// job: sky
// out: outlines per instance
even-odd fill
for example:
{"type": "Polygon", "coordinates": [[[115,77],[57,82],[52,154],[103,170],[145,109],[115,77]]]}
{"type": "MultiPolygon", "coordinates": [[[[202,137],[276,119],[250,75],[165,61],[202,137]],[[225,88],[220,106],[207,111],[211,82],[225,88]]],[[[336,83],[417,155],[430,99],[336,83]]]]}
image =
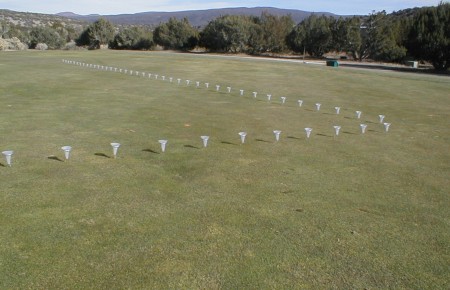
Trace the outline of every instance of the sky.
{"type": "Polygon", "coordinates": [[[384,10],[388,13],[408,8],[428,6],[435,6],[439,4],[440,0],[329,0],[221,0],[216,1],[200,0],[0,0],[0,9],[6,9],[23,12],[29,12],[50,14],[54,14],[60,12],[73,12],[80,15],[97,14],[107,15],[135,13],[153,11],[173,11],[196,10],[219,8],[242,7],[271,7],[302,10],[313,12],[329,12],[341,15],[366,15],[374,11],[380,11],[384,10]]]}

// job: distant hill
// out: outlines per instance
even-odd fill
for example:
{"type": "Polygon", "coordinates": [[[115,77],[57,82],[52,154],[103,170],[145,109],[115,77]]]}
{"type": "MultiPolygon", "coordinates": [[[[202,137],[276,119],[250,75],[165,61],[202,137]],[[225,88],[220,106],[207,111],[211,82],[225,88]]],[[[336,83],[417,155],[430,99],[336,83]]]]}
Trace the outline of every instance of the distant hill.
{"type": "Polygon", "coordinates": [[[179,19],[187,18],[193,26],[200,27],[206,26],[211,20],[224,15],[239,15],[260,16],[263,11],[277,16],[290,15],[297,24],[312,14],[336,17],[340,16],[331,13],[323,12],[312,12],[290,9],[281,9],[269,7],[262,7],[248,8],[242,7],[238,8],[229,8],[217,9],[200,10],[169,12],[144,12],[132,14],[108,15],[79,15],[69,12],[58,13],[57,16],[80,20],[89,22],[93,22],[102,17],[115,24],[124,25],[142,25],[155,26],[167,21],[172,17],[179,19]]]}
{"type": "Polygon", "coordinates": [[[0,9],[0,22],[3,21],[22,27],[51,26],[56,23],[60,23],[64,26],[69,25],[80,29],[87,23],[82,20],[75,17],[66,17],[57,15],[49,14],[45,14],[24,12],[20,12],[4,9],[0,9]]]}

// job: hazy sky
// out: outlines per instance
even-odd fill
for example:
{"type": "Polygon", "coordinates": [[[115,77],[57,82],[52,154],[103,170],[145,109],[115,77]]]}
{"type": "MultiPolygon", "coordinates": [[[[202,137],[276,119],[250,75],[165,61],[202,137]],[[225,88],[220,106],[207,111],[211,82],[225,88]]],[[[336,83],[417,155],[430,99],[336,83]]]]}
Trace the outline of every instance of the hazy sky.
{"type": "Polygon", "coordinates": [[[0,0],[0,9],[7,9],[24,12],[30,12],[54,14],[60,12],[72,12],[83,15],[92,14],[121,14],[154,11],[172,11],[193,10],[232,7],[270,7],[296,9],[315,12],[332,12],[340,15],[363,14],[370,14],[373,10],[390,12],[407,8],[427,6],[436,6],[441,0],[328,0],[222,0],[213,1],[201,0],[0,0]]]}

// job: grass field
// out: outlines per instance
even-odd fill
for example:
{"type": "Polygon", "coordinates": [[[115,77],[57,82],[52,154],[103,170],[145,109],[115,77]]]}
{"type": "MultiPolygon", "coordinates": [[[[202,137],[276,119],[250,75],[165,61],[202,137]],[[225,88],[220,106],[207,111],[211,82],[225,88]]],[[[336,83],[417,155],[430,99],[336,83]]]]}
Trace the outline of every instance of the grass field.
{"type": "Polygon", "coordinates": [[[298,63],[154,52],[61,51],[57,52],[0,52],[0,150],[14,150],[11,168],[0,159],[0,289],[7,289],[302,289],[448,289],[450,285],[450,212],[449,208],[450,126],[450,78],[418,74],[336,68],[298,63]],[[64,64],[62,58],[167,76],[165,81],[64,64]],[[378,114],[384,114],[392,126],[387,134],[378,120],[378,114]],[[64,162],[63,145],[72,145],[71,159],[64,162]],[[117,160],[112,157],[112,141],[121,142],[117,160]],[[159,139],[169,139],[165,153],[161,153],[159,139]],[[240,144],[239,131],[248,132],[246,144],[240,144]],[[210,135],[208,147],[202,148],[201,135],[210,135]],[[333,124],[342,126],[340,136],[334,137],[333,124]],[[276,143],[272,130],[282,130],[280,141],[276,143]],[[368,124],[366,135],[360,134],[359,123],[368,124]],[[313,127],[311,139],[305,137],[304,127],[313,127]],[[362,111],[361,121],[355,118],[355,110],[362,111]],[[334,106],[342,107],[340,116],[335,114],[334,106]],[[315,103],[323,104],[319,113],[315,109],[315,103]],[[280,101],[281,96],[288,97],[284,106],[280,101]],[[298,98],[304,101],[302,108],[297,105],[298,98]],[[201,88],[195,88],[195,81],[201,81],[201,88]],[[220,93],[215,91],[215,84],[221,85],[220,93]],[[239,96],[239,89],[245,89],[245,96],[239,96]],[[272,102],[267,101],[266,94],[272,94],[272,102]]]}

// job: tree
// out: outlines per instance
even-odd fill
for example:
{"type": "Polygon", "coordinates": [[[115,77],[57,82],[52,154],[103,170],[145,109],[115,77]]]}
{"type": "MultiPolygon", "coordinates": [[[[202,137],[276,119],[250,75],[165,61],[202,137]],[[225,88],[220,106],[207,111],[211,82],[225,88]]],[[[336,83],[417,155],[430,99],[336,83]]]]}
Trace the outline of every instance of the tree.
{"type": "Polygon", "coordinates": [[[140,27],[134,26],[132,27],[128,27],[120,30],[115,36],[113,41],[111,42],[110,47],[113,49],[120,49],[143,50],[147,50],[151,49],[154,45],[152,33],[140,27]]]}
{"type": "Polygon", "coordinates": [[[184,20],[179,21],[175,18],[170,18],[168,22],[161,24],[155,28],[154,33],[154,39],[155,43],[162,46],[166,49],[184,50],[184,51],[193,49],[198,44],[199,34],[197,30],[191,26],[187,18],[182,19],[184,20]]]}
{"type": "Polygon", "coordinates": [[[31,30],[29,34],[30,36],[30,48],[35,48],[38,43],[45,43],[48,47],[50,49],[58,49],[62,47],[65,43],[65,40],[59,35],[57,31],[52,28],[48,27],[36,27],[31,30]]]}
{"type": "Polygon", "coordinates": [[[260,45],[261,52],[283,52],[289,49],[286,41],[287,37],[292,30],[294,26],[294,22],[290,16],[282,16],[280,17],[272,15],[266,12],[263,12],[260,18],[260,25],[262,29],[262,37],[260,45]]]}
{"type": "Polygon", "coordinates": [[[84,46],[88,46],[92,49],[97,49],[108,45],[114,38],[115,33],[115,29],[112,23],[103,18],[101,18],[90,25],[84,30],[76,41],[77,45],[84,46]]]}
{"type": "Polygon", "coordinates": [[[248,40],[252,37],[251,28],[253,27],[254,23],[252,18],[247,16],[225,15],[209,22],[200,35],[200,45],[212,51],[227,52],[237,53],[240,52],[246,52],[248,48],[248,40]]]}
{"type": "Polygon", "coordinates": [[[437,7],[431,7],[420,9],[413,20],[407,43],[409,53],[413,56],[419,59],[431,62],[436,70],[447,70],[450,66],[450,3],[445,3],[441,2],[437,7]]]}
{"type": "Polygon", "coordinates": [[[294,28],[287,38],[289,45],[294,52],[301,52],[305,50],[311,55],[315,57],[322,57],[324,53],[328,52],[332,44],[332,36],[330,28],[331,18],[323,16],[312,15],[303,21],[294,28]]]}

